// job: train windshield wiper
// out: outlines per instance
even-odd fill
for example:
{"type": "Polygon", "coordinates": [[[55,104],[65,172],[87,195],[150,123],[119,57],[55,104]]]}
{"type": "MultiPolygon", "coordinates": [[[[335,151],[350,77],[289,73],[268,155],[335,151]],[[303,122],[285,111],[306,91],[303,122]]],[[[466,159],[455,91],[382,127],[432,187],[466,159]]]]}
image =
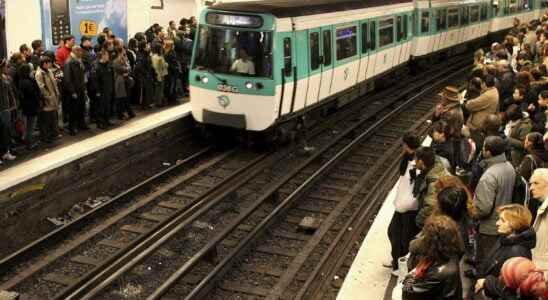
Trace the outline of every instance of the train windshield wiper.
{"type": "Polygon", "coordinates": [[[223,84],[227,85],[227,80],[225,79],[220,78],[215,72],[215,71],[210,68],[201,66],[199,66],[198,69],[201,70],[205,71],[211,75],[216,79],[223,84]]]}

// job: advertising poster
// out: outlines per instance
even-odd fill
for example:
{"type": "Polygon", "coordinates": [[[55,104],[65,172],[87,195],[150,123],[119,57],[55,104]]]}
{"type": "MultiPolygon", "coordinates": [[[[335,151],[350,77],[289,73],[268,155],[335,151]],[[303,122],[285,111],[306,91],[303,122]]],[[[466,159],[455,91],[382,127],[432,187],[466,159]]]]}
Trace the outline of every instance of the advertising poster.
{"type": "Polygon", "coordinates": [[[7,49],[6,30],[6,20],[5,15],[6,17],[5,6],[5,0],[0,0],[0,58],[6,58],[7,56],[7,49]]]}
{"type": "Polygon", "coordinates": [[[78,44],[82,36],[89,36],[95,38],[105,27],[109,27],[117,37],[127,40],[127,0],[42,0],[42,11],[43,39],[48,49],[57,48],[62,37],[67,34],[71,34],[75,36],[78,44]]]}

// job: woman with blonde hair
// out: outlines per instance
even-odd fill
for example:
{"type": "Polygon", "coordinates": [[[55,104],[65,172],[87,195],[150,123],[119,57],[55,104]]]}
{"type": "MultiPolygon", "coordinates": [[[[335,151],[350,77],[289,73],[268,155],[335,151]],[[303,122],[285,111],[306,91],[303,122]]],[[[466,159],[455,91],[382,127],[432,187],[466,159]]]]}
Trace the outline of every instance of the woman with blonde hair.
{"type": "Polygon", "coordinates": [[[497,208],[497,212],[499,217],[496,223],[499,238],[490,253],[489,258],[479,268],[479,272],[476,277],[479,278],[476,283],[475,288],[476,293],[483,293],[488,297],[497,299],[505,295],[503,292],[504,288],[498,279],[503,265],[508,259],[515,257],[524,257],[530,259],[532,258],[532,250],[535,246],[536,240],[536,234],[531,228],[532,215],[530,211],[522,205],[516,204],[509,204],[497,208]]]}

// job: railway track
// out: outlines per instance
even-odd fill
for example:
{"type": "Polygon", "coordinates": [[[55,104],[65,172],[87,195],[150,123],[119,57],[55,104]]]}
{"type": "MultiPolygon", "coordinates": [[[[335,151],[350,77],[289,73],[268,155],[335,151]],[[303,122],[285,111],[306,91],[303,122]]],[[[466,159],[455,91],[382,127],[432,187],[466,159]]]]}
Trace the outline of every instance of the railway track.
{"type": "MultiPolygon", "coordinates": [[[[244,252],[231,256],[230,251],[239,248],[239,242],[252,232],[251,241],[256,240],[267,226],[256,227],[263,221],[273,222],[269,214],[280,213],[290,208],[294,193],[302,194],[302,185],[311,183],[310,176],[325,169],[324,163],[345,147],[359,130],[378,124],[374,120],[383,110],[389,111],[405,100],[403,96],[421,88],[428,80],[421,85],[403,86],[394,102],[380,101],[390,95],[389,91],[375,95],[366,111],[354,110],[352,106],[338,113],[326,124],[336,128],[316,130],[308,143],[318,149],[310,156],[298,156],[290,148],[273,155],[234,151],[219,153],[209,158],[207,163],[170,182],[144,197],[140,205],[132,205],[130,210],[115,214],[106,222],[56,251],[47,253],[44,260],[29,264],[20,264],[35,248],[22,249],[21,254],[1,263],[15,271],[8,274],[0,289],[14,290],[53,299],[144,298],[148,296],[152,299],[173,294],[177,297],[201,295],[211,291],[212,286],[203,284],[215,266],[223,265],[223,272],[216,273],[214,279],[221,280],[224,273],[244,252]]],[[[329,197],[351,187],[351,183],[345,188],[337,188],[338,181],[346,181],[348,174],[356,180],[363,168],[350,161],[338,174],[330,177],[332,191],[324,194],[319,190],[313,198],[326,204],[317,212],[313,206],[296,209],[310,213],[320,219],[339,206],[329,197]]],[[[277,238],[305,243],[304,234],[292,234],[287,231],[277,238]]],[[[398,142],[398,135],[392,137],[380,136],[387,143],[398,142]]],[[[442,67],[431,72],[444,73],[448,71],[442,67]]],[[[368,161],[376,161],[376,157],[368,157],[368,161]]],[[[404,121],[399,128],[407,126],[404,121]]],[[[294,225],[298,218],[292,219],[294,225]]],[[[210,153],[210,148],[203,153],[210,153]]]]}

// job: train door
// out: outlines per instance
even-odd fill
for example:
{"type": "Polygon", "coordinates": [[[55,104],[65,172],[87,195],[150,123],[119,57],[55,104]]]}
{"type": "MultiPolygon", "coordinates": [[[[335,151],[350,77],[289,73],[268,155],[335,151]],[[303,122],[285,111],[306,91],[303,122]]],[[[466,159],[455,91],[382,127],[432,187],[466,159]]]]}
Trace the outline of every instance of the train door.
{"type": "Polygon", "coordinates": [[[321,76],[319,97],[318,102],[330,96],[330,93],[333,76],[333,35],[332,26],[326,26],[321,28],[321,76]]]}
{"type": "Polygon", "coordinates": [[[322,74],[322,66],[321,43],[321,29],[312,29],[308,31],[308,51],[309,55],[308,86],[308,90],[306,98],[306,102],[305,106],[311,105],[317,102],[319,97],[322,74]]]}
{"type": "Polygon", "coordinates": [[[281,88],[280,95],[279,116],[281,116],[290,113],[295,95],[295,86],[297,78],[294,44],[294,33],[285,33],[280,35],[279,41],[280,45],[279,49],[283,49],[282,54],[280,74],[281,72],[281,88]]]}

